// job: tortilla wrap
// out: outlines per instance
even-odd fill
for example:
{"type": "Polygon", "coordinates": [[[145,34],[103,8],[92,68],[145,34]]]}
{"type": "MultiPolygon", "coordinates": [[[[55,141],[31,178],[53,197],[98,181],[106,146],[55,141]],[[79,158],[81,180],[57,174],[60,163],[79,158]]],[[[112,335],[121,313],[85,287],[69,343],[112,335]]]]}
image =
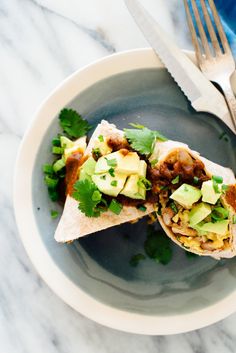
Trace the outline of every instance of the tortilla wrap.
{"type": "MultiPolygon", "coordinates": [[[[169,140],[164,142],[158,142],[155,147],[153,158],[157,158],[158,160],[156,167],[157,169],[166,160],[171,153],[180,150],[184,150],[190,154],[194,159],[202,161],[205,167],[205,171],[207,175],[210,179],[214,175],[218,175],[223,177],[224,184],[231,185],[235,185],[236,182],[234,174],[232,170],[228,168],[223,167],[203,157],[197,152],[190,149],[186,144],[179,142],[169,140]]],[[[233,218],[236,213],[235,209],[227,202],[225,197],[223,194],[221,197],[221,201],[225,208],[229,209],[230,229],[230,249],[224,250],[217,250],[211,251],[203,250],[202,252],[196,251],[193,249],[186,249],[177,239],[176,235],[172,231],[170,227],[165,224],[161,215],[157,216],[160,223],[162,227],[165,232],[174,242],[185,250],[192,252],[198,255],[205,256],[210,256],[216,259],[225,258],[230,258],[236,255],[236,224],[233,224],[233,218]]]]}
{"type": "MultiPolygon", "coordinates": [[[[70,196],[68,194],[65,204],[63,212],[55,233],[55,240],[58,242],[68,242],[84,236],[93,233],[124,223],[133,221],[139,218],[146,216],[154,211],[154,206],[149,203],[145,203],[146,211],[139,210],[135,207],[127,206],[123,206],[121,213],[118,216],[110,211],[106,211],[96,218],[90,218],[84,215],[78,208],[78,202],[70,196]]],[[[91,156],[95,141],[98,137],[100,135],[107,137],[112,135],[123,136],[123,131],[117,129],[115,125],[111,124],[104,120],[103,119],[94,132],[85,151],[85,155],[91,156]]]]}

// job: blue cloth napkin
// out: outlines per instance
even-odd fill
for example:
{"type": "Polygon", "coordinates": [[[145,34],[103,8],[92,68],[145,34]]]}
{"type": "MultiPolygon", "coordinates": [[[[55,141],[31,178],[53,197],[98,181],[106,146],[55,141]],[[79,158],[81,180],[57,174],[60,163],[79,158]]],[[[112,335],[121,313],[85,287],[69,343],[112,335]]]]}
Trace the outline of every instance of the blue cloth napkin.
{"type": "Polygon", "coordinates": [[[215,4],[220,15],[223,26],[230,45],[235,58],[236,58],[236,0],[215,0],[215,4]]]}

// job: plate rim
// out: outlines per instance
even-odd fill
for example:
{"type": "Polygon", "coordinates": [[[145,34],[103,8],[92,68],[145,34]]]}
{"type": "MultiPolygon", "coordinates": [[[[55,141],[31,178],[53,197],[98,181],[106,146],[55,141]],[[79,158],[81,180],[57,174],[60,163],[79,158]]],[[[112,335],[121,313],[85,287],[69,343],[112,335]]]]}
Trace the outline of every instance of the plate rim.
{"type": "MultiPolygon", "coordinates": [[[[43,136],[56,114],[76,96],[90,86],[101,80],[117,74],[139,69],[164,67],[151,48],[140,48],[110,55],[96,61],[78,70],[60,83],[41,104],[35,113],[33,119],[22,140],[17,157],[14,174],[13,199],[15,216],[19,234],[28,256],[40,275],[51,289],[66,303],[71,307],[86,317],[105,326],[122,331],[139,334],[154,335],[167,335],[187,332],[207,326],[221,320],[236,311],[236,290],[218,302],[206,308],[189,313],[179,315],[155,316],[134,313],[114,308],[95,299],[75,285],[57,266],[48,253],[38,231],[32,205],[32,180],[35,157],[43,136]],[[33,136],[33,131],[37,131],[37,140],[33,136]]],[[[194,62],[194,56],[193,52],[186,51],[190,57],[194,62]]]]}

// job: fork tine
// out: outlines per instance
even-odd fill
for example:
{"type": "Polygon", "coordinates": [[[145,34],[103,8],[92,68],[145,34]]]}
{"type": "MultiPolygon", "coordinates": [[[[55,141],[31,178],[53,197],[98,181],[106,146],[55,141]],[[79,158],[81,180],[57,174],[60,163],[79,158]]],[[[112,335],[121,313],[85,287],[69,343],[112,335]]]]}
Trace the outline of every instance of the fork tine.
{"type": "Polygon", "coordinates": [[[187,0],[184,0],[184,3],[187,20],[191,35],[193,45],[194,45],[195,52],[197,59],[198,64],[201,65],[202,61],[202,58],[201,51],[197,37],[197,34],[193,23],[192,18],[189,7],[188,2],[187,0]]]}
{"type": "Polygon", "coordinates": [[[216,54],[219,55],[222,53],[217,37],[210,17],[206,6],[205,0],[200,0],[203,13],[206,23],[211,40],[212,44],[216,54]]]}
{"type": "Polygon", "coordinates": [[[218,31],[221,41],[224,51],[228,53],[231,52],[229,44],[223,28],[221,22],[220,18],[218,14],[218,12],[214,3],[214,0],[208,0],[209,2],[210,7],[215,21],[216,27],[218,31]]]}
{"type": "Polygon", "coordinates": [[[201,38],[203,49],[204,47],[206,58],[210,60],[212,56],[211,53],[210,49],[206,35],[199,13],[196,3],[196,0],[191,0],[191,2],[198,29],[201,38]]]}

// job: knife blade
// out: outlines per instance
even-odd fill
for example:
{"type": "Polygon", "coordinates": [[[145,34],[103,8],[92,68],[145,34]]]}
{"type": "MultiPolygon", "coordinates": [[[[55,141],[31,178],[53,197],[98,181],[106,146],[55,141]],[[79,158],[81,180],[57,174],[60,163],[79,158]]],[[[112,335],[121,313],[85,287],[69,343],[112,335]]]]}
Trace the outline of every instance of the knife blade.
{"type": "Polygon", "coordinates": [[[227,105],[223,96],[214,86],[210,81],[208,81],[198,68],[175,44],[153,18],[145,9],[138,0],[125,0],[126,6],[149,43],[165,66],[180,88],[189,100],[196,111],[207,112],[212,113],[220,119],[236,134],[227,105]]]}

